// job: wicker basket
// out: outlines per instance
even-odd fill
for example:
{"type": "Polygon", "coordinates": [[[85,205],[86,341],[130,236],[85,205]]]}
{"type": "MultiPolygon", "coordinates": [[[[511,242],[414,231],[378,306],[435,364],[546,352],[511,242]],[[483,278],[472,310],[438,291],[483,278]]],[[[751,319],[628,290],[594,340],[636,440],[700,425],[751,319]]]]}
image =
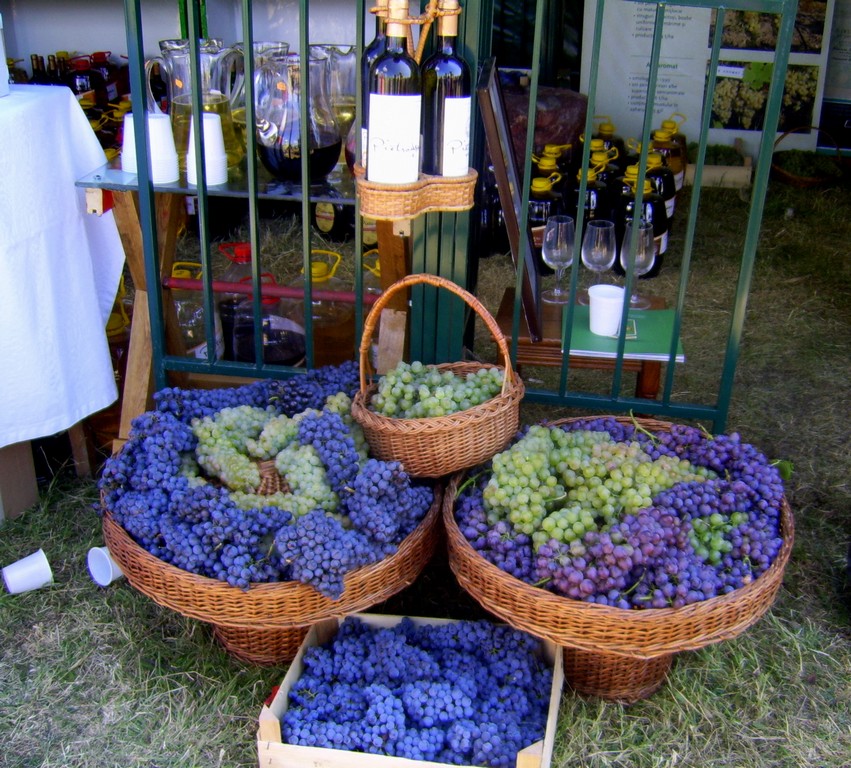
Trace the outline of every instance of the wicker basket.
{"type": "Polygon", "coordinates": [[[839,173],[835,176],[828,175],[808,177],[796,175],[785,169],[773,159],[771,165],[771,177],[776,180],[789,185],[800,188],[816,188],[830,183],[839,181],[843,171],[842,155],[838,143],[831,135],[815,126],[801,126],[785,132],[776,139],[774,146],[775,156],[782,153],[777,151],[780,144],[789,135],[802,131],[815,131],[824,135],[833,144],[836,157],[836,163],[839,173]]]}
{"type": "Polygon", "coordinates": [[[399,546],[395,554],[381,561],[355,570],[345,577],[343,594],[337,601],[324,596],[312,587],[294,581],[254,584],[246,592],[218,580],[194,574],[166,563],[145,550],[105,511],[103,525],[105,543],[132,586],[158,603],[188,617],[211,623],[216,637],[230,653],[241,659],[259,664],[278,664],[292,659],[310,626],[323,619],[344,617],[382,602],[413,582],[431,558],[442,534],[439,518],[443,489],[437,484],[434,502],[422,522],[399,546]]]}
{"type": "MultiPolygon", "coordinates": [[[[444,493],[444,522],[447,534],[450,567],[463,588],[485,608],[515,627],[565,647],[565,677],[577,692],[629,703],[645,697],[661,685],[676,653],[693,650],[737,636],[757,621],[771,605],[780,587],[794,538],[793,516],[787,502],[783,502],[781,525],[784,541],[774,563],[755,581],[731,593],[679,608],[625,610],[566,598],[516,579],[478,554],[459,530],[454,516],[454,502],[462,477],[461,473],[449,480],[444,493]]],[[[670,428],[669,423],[648,419],[637,419],[639,424],[652,432],[670,428]]]]}
{"type": "Polygon", "coordinates": [[[465,176],[446,177],[421,174],[416,182],[409,184],[391,184],[371,182],[367,180],[364,168],[355,164],[354,173],[361,214],[377,220],[402,220],[411,219],[423,213],[438,211],[465,211],[473,207],[475,188],[478,175],[476,169],[470,168],[465,176]]]}
{"type": "MultiPolygon", "coordinates": [[[[410,475],[416,477],[441,477],[479,464],[505,448],[519,427],[519,407],[525,391],[522,381],[512,368],[507,343],[494,318],[474,296],[451,281],[429,274],[417,274],[404,277],[385,290],[374,304],[365,322],[360,348],[360,371],[361,387],[353,399],[352,416],[363,428],[372,455],[384,460],[400,460],[410,475]],[[371,398],[377,390],[377,384],[366,385],[372,335],[383,309],[395,293],[420,284],[442,287],[461,297],[483,320],[496,341],[504,362],[502,392],[489,400],[467,410],[441,417],[405,419],[387,417],[370,410],[368,406],[371,398]]],[[[450,363],[436,366],[439,371],[449,371],[461,376],[483,368],[494,368],[498,366],[476,363],[450,363]]]]}

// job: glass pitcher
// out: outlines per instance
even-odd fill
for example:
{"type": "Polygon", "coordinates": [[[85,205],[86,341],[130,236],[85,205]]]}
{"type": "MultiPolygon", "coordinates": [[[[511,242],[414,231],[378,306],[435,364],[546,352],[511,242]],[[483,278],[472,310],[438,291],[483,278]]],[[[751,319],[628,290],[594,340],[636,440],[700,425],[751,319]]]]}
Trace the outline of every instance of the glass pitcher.
{"type": "Polygon", "coordinates": [[[301,136],[301,101],[307,94],[308,100],[307,146],[310,180],[314,183],[324,180],[334,168],[340,155],[342,140],[330,105],[327,71],[330,57],[313,50],[307,58],[309,94],[303,92],[301,65],[299,54],[289,54],[285,57],[268,61],[255,72],[255,117],[258,153],[263,164],[277,179],[301,182],[302,141],[301,136]]]}
{"type": "Polygon", "coordinates": [[[345,141],[355,118],[356,84],[358,60],[355,46],[330,44],[317,44],[311,46],[311,55],[328,57],[327,75],[328,79],[328,91],[331,108],[342,140],[345,141]]]}
{"type": "MultiPolygon", "coordinates": [[[[235,134],[229,96],[230,88],[230,71],[239,52],[230,47],[224,47],[220,39],[211,38],[199,40],[199,80],[201,91],[202,110],[220,114],[229,168],[238,165],[244,156],[244,145],[238,142],[235,134]]],[[[169,108],[180,169],[185,172],[193,98],[191,79],[191,57],[189,41],[185,39],[172,39],[159,41],[161,55],[150,59],[146,64],[146,82],[150,83],[150,76],[153,66],[158,63],[169,92],[169,108]]],[[[148,107],[150,111],[160,111],[148,85],[148,107]]]]}
{"type": "MultiPolygon", "coordinates": [[[[246,144],[246,127],[245,58],[245,45],[242,41],[233,45],[239,55],[234,58],[232,68],[228,76],[231,109],[235,132],[238,140],[244,148],[246,144]]],[[[272,59],[286,57],[289,52],[289,43],[280,41],[255,41],[253,45],[254,65],[255,71],[268,61],[272,59]]]]}

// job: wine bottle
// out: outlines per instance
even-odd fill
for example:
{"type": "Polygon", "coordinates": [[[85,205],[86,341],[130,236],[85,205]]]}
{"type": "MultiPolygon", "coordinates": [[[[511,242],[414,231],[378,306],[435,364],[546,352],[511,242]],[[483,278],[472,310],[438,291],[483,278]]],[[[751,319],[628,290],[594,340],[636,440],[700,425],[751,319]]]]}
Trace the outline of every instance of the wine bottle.
{"type": "Polygon", "coordinates": [[[367,180],[379,183],[406,184],[415,183],[419,179],[420,157],[421,103],[421,69],[407,49],[407,25],[409,0],[389,0],[386,28],[386,49],[375,61],[370,69],[367,150],[368,157],[367,180]]]}
{"type": "Polygon", "coordinates": [[[362,102],[361,107],[361,165],[366,169],[367,161],[367,147],[366,143],[368,119],[369,91],[369,78],[371,68],[375,61],[386,49],[385,15],[387,10],[388,0],[377,0],[376,5],[375,36],[369,45],[365,47],[361,59],[362,102]]]}
{"type": "Polygon", "coordinates": [[[48,55],[47,72],[47,79],[49,84],[54,85],[65,85],[65,84],[59,72],[57,61],[55,55],[52,54],[48,55]]]}
{"type": "Polygon", "coordinates": [[[469,171],[470,121],[471,113],[471,76],[467,63],[456,54],[458,25],[459,0],[440,0],[438,9],[449,13],[438,17],[436,51],[422,64],[423,102],[423,152],[422,171],[427,174],[450,177],[465,176],[469,171]]]}
{"type": "Polygon", "coordinates": [[[29,82],[32,84],[45,85],[49,84],[46,72],[44,66],[44,61],[43,57],[37,54],[31,54],[31,61],[32,73],[29,82]]]}

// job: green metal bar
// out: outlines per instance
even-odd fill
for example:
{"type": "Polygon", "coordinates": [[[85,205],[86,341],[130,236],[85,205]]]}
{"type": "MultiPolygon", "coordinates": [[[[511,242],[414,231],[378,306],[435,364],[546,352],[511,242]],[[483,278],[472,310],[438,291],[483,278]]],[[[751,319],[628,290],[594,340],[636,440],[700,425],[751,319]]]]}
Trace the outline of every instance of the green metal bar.
{"type": "MultiPolygon", "coordinates": [[[[363,255],[364,251],[363,238],[363,226],[360,210],[360,197],[356,194],[354,207],[355,215],[354,249],[355,257],[355,281],[354,285],[356,294],[355,315],[355,333],[356,345],[362,339],[365,314],[365,306],[363,302],[363,255]]],[[[364,83],[362,81],[362,69],[358,62],[356,69],[355,112],[355,136],[360,138],[362,123],[362,111],[364,83]]],[[[356,0],[356,50],[362,52],[366,43],[364,36],[364,30],[366,15],[365,0],[356,0]]],[[[358,138],[355,142],[355,156],[357,164],[361,162],[361,142],[358,138]]],[[[357,346],[354,354],[358,354],[357,346]]]]}
{"type": "Polygon", "coordinates": [[[662,400],[666,405],[670,403],[676,367],[672,362],[677,350],[677,341],[680,337],[689,274],[702,188],[703,168],[705,160],[708,132],[711,126],[712,103],[715,90],[717,69],[719,61],[725,13],[724,9],[719,9],[716,16],[713,39],[704,98],[698,145],[698,153],[696,158],[681,266],[671,344],[669,350],[669,362],[666,370],[662,400]]]}
{"type": "Polygon", "coordinates": [[[785,13],[788,0],[738,0],[734,2],[726,3],[714,0],[629,0],[633,2],[647,4],[697,8],[753,11],[777,14],[785,13]]]}
{"type": "Polygon", "coordinates": [[[796,18],[797,0],[785,0],[779,30],[762,134],[755,168],[750,208],[742,260],[731,321],[723,370],[722,381],[718,399],[718,416],[715,429],[723,431],[731,398],[734,376],[740,350],[744,322],[767,189],[774,143],[782,102],[783,91],[796,18]]]}
{"type": "MultiPolygon", "coordinates": [[[[574,263],[571,273],[570,289],[571,293],[571,302],[563,312],[561,334],[563,356],[558,388],[559,393],[563,395],[566,391],[570,365],[569,355],[564,352],[570,349],[574,314],[575,313],[574,300],[578,284],[579,274],[578,262],[580,261],[581,233],[584,226],[584,201],[587,188],[587,172],[590,166],[590,141],[583,141],[581,168],[577,198],[580,202],[577,208],[577,219],[576,223],[577,237],[574,252],[574,263]]],[[[591,137],[593,130],[593,123],[596,105],[596,96],[599,74],[599,54],[601,46],[605,0],[599,0],[595,20],[592,42],[592,52],[587,100],[584,136],[591,137]]]]}
{"type": "MultiPolygon", "coordinates": [[[[162,360],[164,352],[163,335],[162,293],[159,289],[160,281],[159,256],[154,192],[147,164],[141,157],[138,163],[138,201],[148,299],[148,309],[151,328],[152,362],[155,390],[166,386],[167,382],[162,360]]],[[[131,98],[135,104],[146,104],[146,92],[141,5],[139,0],[125,0],[124,4],[128,58],[130,64],[131,98]]],[[[136,147],[147,147],[147,124],[145,120],[134,120],[136,147]]]]}
{"type": "MultiPolygon", "coordinates": [[[[445,315],[448,319],[448,327],[437,335],[437,359],[445,361],[460,360],[463,356],[463,344],[465,312],[466,304],[458,297],[445,291],[439,291],[437,319],[445,315]]],[[[460,248],[462,228],[466,236],[466,229],[461,226],[461,220],[467,217],[449,212],[440,214],[440,233],[441,273],[463,287],[466,270],[461,262],[466,260],[466,248],[460,248]],[[457,280],[460,275],[462,281],[457,280]]]]}
{"type": "Polygon", "coordinates": [[[307,366],[313,369],[315,361],[315,349],[314,326],[312,315],[312,290],[313,286],[311,261],[310,218],[309,128],[309,9],[309,0],[299,0],[299,42],[300,58],[299,73],[301,94],[300,105],[301,183],[302,249],[304,277],[304,311],[307,366]]]}
{"type": "MultiPolygon", "coordinates": [[[[527,239],[524,234],[528,225],[531,170],[531,157],[534,147],[539,71],[538,63],[541,55],[544,3],[538,2],[536,9],[536,22],[533,43],[532,60],[533,64],[529,89],[529,103],[527,113],[527,129],[523,168],[519,170],[522,185],[521,204],[519,215],[520,240],[519,244],[518,263],[515,280],[515,297],[522,297],[523,279],[527,254],[527,239]]],[[[520,316],[521,304],[520,299],[516,298],[513,310],[511,352],[512,361],[516,361],[517,351],[517,341],[520,330],[520,316]]]]}

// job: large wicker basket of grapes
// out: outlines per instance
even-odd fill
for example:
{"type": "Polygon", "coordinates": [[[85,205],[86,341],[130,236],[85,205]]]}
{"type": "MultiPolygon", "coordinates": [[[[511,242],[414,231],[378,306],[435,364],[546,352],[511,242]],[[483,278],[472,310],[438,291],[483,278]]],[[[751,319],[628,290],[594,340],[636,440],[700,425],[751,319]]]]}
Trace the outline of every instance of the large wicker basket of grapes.
{"type": "Polygon", "coordinates": [[[443,507],[451,568],[461,584],[483,606],[512,625],[564,647],[566,679],[578,692],[631,703],[652,694],[663,682],[676,654],[736,637],[766,613],[779,591],[793,542],[794,524],[778,468],[736,435],[712,436],[697,428],[648,419],[601,417],[570,419],[535,426],[487,465],[448,480],[443,507]]]}
{"type": "Polygon", "coordinates": [[[362,427],[372,454],[382,459],[400,461],[412,477],[439,478],[479,464],[504,448],[515,434],[519,424],[519,409],[525,390],[521,379],[512,366],[507,342],[494,318],[477,298],[453,282],[438,276],[422,273],[405,276],[385,290],[373,305],[365,321],[360,348],[360,388],[352,402],[352,416],[362,427]],[[376,382],[369,383],[371,339],[385,307],[394,295],[417,285],[429,285],[445,289],[459,297],[480,317],[496,341],[503,365],[461,362],[422,367],[423,379],[418,379],[421,364],[415,361],[412,369],[403,363],[376,382]]]}
{"type": "Polygon", "coordinates": [[[135,419],[128,443],[106,463],[100,481],[104,541],[130,584],[162,606],[212,625],[214,635],[231,655],[252,663],[276,664],[292,660],[309,628],[320,620],[342,617],[375,606],[413,582],[431,558],[443,533],[440,523],[441,483],[408,479],[400,465],[368,458],[364,439],[348,413],[358,378],[354,362],[282,381],[260,381],[246,386],[219,390],[163,390],[156,395],[157,407],[135,419]]]}

